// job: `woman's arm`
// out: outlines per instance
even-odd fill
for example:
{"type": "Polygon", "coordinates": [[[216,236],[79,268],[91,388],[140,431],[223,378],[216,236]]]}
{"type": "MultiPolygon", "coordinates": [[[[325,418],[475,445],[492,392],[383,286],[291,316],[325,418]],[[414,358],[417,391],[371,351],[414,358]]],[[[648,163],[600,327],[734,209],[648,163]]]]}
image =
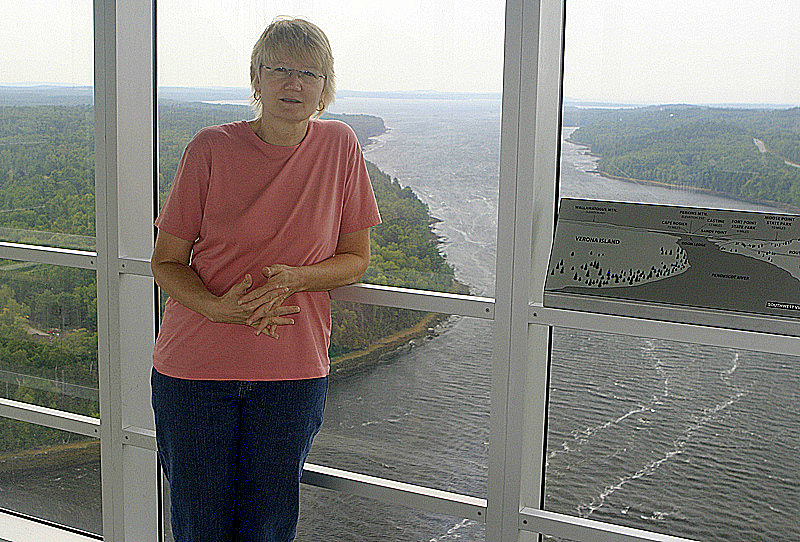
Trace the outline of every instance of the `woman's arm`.
{"type": "Polygon", "coordinates": [[[369,265],[370,257],[370,248],[369,227],[346,234],[340,234],[334,255],[314,265],[294,267],[282,264],[274,264],[263,267],[262,273],[269,279],[265,284],[243,295],[239,300],[240,306],[253,313],[247,320],[248,324],[263,330],[271,323],[263,321],[271,307],[278,303],[282,304],[285,299],[297,291],[325,291],[356,282],[361,278],[369,265]],[[277,298],[273,297],[275,291],[285,291],[277,298]]]}
{"type": "MultiPolygon", "coordinates": [[[[238,302],[252,285],[252,278],[248,273],[243,280],[221,296],[216,296],[209,291],[195,271],[189,265],[192,249],[192,243],[163,231],[159,231],[151,260],[151,267],[156,283],[168,294],[179,303],[204,316],[213,322],[246,324],[253,311],[238,302]]],[[[274,294],[265,300],[261,317],[272,325],[293,324],[293,320],[284,316],[300,311],[298,306],[281,306],[284,298],[277,302],[278,297],[274,294]]]]}

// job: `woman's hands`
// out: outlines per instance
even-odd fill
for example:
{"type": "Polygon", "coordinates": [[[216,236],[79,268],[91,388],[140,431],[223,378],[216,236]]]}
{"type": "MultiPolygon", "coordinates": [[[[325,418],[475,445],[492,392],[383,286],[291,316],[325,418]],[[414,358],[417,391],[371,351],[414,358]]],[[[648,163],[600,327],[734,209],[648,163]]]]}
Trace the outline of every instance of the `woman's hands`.
{"type": "Polygon", "coordinates": [[[268,279],[265,284],[240,296],[237,301],[239,308],[250,314],[244,323],[255,328],[257,334],[264,332],[269,336],[277,338],[276,327],[284,322],[276,318],[272,314],[285,308],[283,304],[290,295],[306,289],[301,268],[280,264],[273,264],[262,269],[262,274],[268,279]]]}
{"type": "Polygon", "coordinates": [[[300,312],[300,306],[284,306],[283,302],[288,296],[281,295],[280,290],[273,290],[268,296],[263,296],[263,302],[258,308],[258,317],[254,317],[254,308],[245,306],[241,302],[243,296],[248,295],[247,291],[252,285],[252,277],[247,273],[242,282],[235,284],[224,294],[216,298],[216,301],[207,308],[205,316],[213,322],[241,324],[254,327],[257,335],[264,333],[273,338],[279,338],[276,330],[278,325],[289,325],[294,324],[294,320],[286,316],[300,312]]]}
{"type": "Polygon", "coordinates": [[[263,268],[262,272],[267,279],[265,284],[248,292],[252,285],[252,277],[246,275],[243,280],[221,296],[216,296],[209,291],[196,272],[189,265],[193,243],[159,230],[150,264],[154,278],[160,287],[179,303],[215,322],[228,322],[252,326],[257,334],[266,333],[269,337],[277,338],[277,326],[295,323],[289,316],[300,311],[298,306],[282,306],[289,296],[299,291],[325,291],[356,282],[363,274],[369,263],[369,228],[353,232],[340,234],[334,256],[315,264],[296,267],[281,264],[272,264],[263,268]]]}
{"type": "Polygon", "coordinates": [[[252,312],[246,323],[255,327],[258,333],[266,331],[268,335],[275,336],[276,325],[281,323],[270,318],[273,311],[284,303],[288,297],[297,292],[306,291],[325,291],[356,282],[364,273],[370,261],[369,227],[354,232],[340,234],[334,255],[318,263],[304,266],[291,266],[283,264],[272,264],[262,268],[262,273],[267,279],[265,284],[241,296],[238,301],[241,307],[252,312]]]}
{"type": "Polygon", "coordinates": [[[261,307],[260,315],[257,320],[252,319],[253,311],[238,303],[252,285],[252,276],[248,273],[242,282],[236,284],[206,308],[205,315],[211,321],[217,323],[230,323],[256,326],[256,334],[266,331],[267,336],[278,338],[276,331],[277,325],[290,325],[294,323],[293,319],[286,316],[300,312],[300,306],[284,306],[277,302],[278,297],[274,296],[261,307]],[[252,325],[258,321],[259,326],[252,325]]]}
{"type": "MultiPolygon", "coordinates": [[[[159,231],[151,260],[151,268],[157,284],[177,302],[214,322],[250,325],[255,328],[257,334],[265,332],[269,337],[278,338],[276,331],[278,325],[291,325],[295,321],[288,316],[300,311],[299,306],[282,306],[289,294],[289,290],[274,287],[258,289],[262,301],[254,307],[239,302],[248,292],[253,282],[251,274],[246,274],[243,280],[233,286],[221,296],[216,296],[209,291],[196,272],[189,264],[192,251],[193,243],[177,237],[163,231],[159,231]],[[258,317],[252,318],[255,307],[259,308],[258,317]]],[[[274,268],[287,266],[271,266],[274,268]]]]}

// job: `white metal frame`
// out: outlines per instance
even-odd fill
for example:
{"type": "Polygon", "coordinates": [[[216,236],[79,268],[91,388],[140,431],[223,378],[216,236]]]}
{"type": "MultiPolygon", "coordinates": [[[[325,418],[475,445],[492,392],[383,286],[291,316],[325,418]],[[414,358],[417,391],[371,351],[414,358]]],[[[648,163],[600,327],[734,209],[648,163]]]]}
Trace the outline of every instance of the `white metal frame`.
{"type": "Polygon", "coordinates": [[[78,532],[66,530],[57,526],[24,516],[0,513],[0,535],[2,539],[11,542],[88,542],[97,539],[78,532]]]}
{"type": "MultiPolygon", "coordinates": [[[[565,0],[507,0],[506,12],[503,109],[501,128],[500,183],[495,299],[361,284],[334,290],[333,299],[453,314],[493,320],[495,335],[491,390],[489,475],[486,500],[315,465],[306,465],[304,483],[427,511],[485,522],[487,541],[533,540],[543,533],[578,541],[677,542],[683,539],[545,511],[541,507],[550,331],[558,326],[787,354],[799,351],[800,338],[542,307],[542,293],[553,228],[556,193],[565,0]]],[[[98,308],[100,420],[0,398],[0,415],[101,439],[103,520],[104,539],[112,542],[154,540],[158,538],[158,477],[148,377],[154,333],[155,295],[148,259],[152,245],[152,174],[156,160],[154,148],[154,0],[94,0],[96,185],[97,253],[0,242],[0,257],[97,271],[98,308]]],[[[87,540],[82,536],[0,513],[0,537],[19,542],[31,541],[30,532],[50,540],[87,540]]]]}

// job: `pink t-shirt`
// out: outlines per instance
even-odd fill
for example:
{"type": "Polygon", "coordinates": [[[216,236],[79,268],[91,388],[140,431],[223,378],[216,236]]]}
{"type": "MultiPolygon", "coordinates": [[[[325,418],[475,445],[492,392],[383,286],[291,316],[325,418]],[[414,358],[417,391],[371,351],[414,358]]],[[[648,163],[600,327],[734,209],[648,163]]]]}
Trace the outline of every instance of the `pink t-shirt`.
{"type": "MultiPolygon", "coordinates": [[[[253,277],[253,289],[266,281],[261,272],[263,266],[279,263],[294,266],[314,264],[333,256],[340,233],[349,233],[380,224],[379,213],[358,141],[348,125],[335,120],[310,120],[306,136],[299,145],[287,147],[268,144],[259,138],[245,121],[202,129],[187,146],[165,205],[155,223],[159,229],[193,243],[191,265],[211,293],[220,296],[250,273],[253,277]]],[[[286,304],[300,306],[300,312],[291,316],[296,324],[279,326],[277,340],[263,334],[256,337],[253,328],[238,324],[215,323],[169,298],[154,350],[154,366],[159,372],[173,377],[206,380],[282,380],[316,378],[329,374],[330,300],[328,292],[298,292],[287,299],[286,304]]]]}

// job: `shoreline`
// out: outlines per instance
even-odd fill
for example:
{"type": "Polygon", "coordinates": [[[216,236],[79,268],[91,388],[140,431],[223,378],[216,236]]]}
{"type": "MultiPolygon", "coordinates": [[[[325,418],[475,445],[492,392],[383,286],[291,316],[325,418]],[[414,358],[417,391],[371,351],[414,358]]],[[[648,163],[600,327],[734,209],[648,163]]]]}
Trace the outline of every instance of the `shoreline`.
{"type": "Polygon", "coordinates": [[[67,444],[57,444],[25,449],[0,455],[0,477],[22,472],[41,469],[73,467],[79,465],[99,463],[100,459],[100,442],[97,438],[86,437],[88,439],[67,444]]]}
{"type": "Polygon", "coordinates": [[[343,376],[350,372],[368,367],[378,363],[390,360],[414,347],[416,339],[434,337],[438,335],[436,328],[449,318],[449,314],[429,313],[412,327],[404,329],[387,336],[381,338],[365,349],[357,350],[332,358],[330,364],[330,377],[343,376]]]}
{"type": "MultiPolygon", "coordinates": [[[[676,189],[719,197],[752,204],[768,206],[777,208],[789,214],[800,214],[800,208],[789,203],[766,200],[758,200],[748,199],[724,192],[706,188],[675,184],[671,183],[613,175],[596,167],[593,171],[587,173],[594,173],[605,178],[636,184],[676,189]]],[[[571,140],[568,136],[563,140],[577,147],[589,150],[585,154],[591,156],[599,161],[601,157],[591,152],[591,147],[571,140]]]]}

